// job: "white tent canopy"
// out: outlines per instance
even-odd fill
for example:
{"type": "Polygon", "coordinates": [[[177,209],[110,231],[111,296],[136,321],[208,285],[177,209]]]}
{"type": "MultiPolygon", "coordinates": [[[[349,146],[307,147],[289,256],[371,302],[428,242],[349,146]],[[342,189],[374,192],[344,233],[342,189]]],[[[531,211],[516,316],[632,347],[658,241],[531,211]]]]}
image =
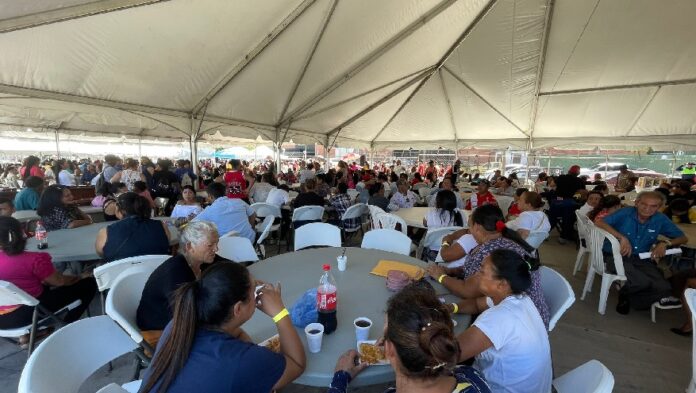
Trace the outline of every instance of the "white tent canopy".
{"type": "Polygon", "coordinates": [[[211,139],[228,137],[281,142],[292,138],[299,143],[341,144],[358,147],[508,147],[530,148],[613,145],[692,146],[696,127],[696,29],[696,1],[614,0],[201,0],[3,1],[0,17],[0,125],[13,129],[28,127],[78,133],[112,133],[142,138],[211,139]]]}

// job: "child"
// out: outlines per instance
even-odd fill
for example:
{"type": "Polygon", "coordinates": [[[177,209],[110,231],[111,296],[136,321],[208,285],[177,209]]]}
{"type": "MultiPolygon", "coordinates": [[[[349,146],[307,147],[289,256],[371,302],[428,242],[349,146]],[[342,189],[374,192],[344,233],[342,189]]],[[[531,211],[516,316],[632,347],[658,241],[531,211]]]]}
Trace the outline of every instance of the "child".
{"type": "Polygon", "coordinates": [[[509,221],[513,220],[521,214],[521,210],[519,208],[519,200],[522,194],[528,190],[525,188],[517,188],[513,197],[514,201],[510,206],[508,210],[506,219],[509,221]]]}

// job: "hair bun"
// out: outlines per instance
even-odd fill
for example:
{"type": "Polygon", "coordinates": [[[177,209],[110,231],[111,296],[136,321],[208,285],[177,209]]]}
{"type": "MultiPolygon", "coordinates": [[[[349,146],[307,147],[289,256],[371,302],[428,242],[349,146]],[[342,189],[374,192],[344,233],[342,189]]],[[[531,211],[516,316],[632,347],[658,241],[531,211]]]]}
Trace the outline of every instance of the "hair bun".
{"type": "Polygon", "coordinates": [[[496,225],[496,231],[499,232],[503,232],[503,231],[506,227],[505,222],[501,220],[498,220],[495,225],[496,225]]]}

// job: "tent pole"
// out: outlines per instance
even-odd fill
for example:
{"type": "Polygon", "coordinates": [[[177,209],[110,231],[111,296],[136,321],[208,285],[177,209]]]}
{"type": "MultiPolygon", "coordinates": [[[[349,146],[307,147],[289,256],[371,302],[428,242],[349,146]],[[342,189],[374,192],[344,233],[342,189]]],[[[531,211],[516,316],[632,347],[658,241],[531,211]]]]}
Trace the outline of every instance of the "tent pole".
{"type": "Polygon", "coordinates": [[[139,136],[138,139],[138,151],[139,157],[142,157],[142,137],[139,136]]]}
{"type": "Polygon", "coordinates": [[[59,130],[60,126],[54,130],[55,136],[56,153],[58,158],[62,157],[61,156],[60,149],[60,145],[59,130]]]}
{"type": "Polygon", "coordinates": [[[329,162],[331,146],[329,142],[329,136],[327,135],[324,140],[325,154],[325,160],[324,167],[327,173],[330,169],[330,162],[329,162]]]}
{"type": "Polygon", "coordinates": [[[608,165],[609,157],[608,153],[605,150],[605,161],[604,176],[605,182],[607,178],[607,169],[608,165]]]}

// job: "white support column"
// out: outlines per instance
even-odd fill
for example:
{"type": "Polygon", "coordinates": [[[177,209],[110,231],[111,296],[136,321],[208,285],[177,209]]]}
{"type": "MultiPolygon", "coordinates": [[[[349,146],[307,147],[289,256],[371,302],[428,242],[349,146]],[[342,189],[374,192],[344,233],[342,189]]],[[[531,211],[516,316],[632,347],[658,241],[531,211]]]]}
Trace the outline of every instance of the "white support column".
{"type": "MultiPolygon", "coordinates": [[[[56,151],[57,156],[59,159],[61,155],[60,151],[60,148],[59,130],[57,129],[54,130],[55,135],[55,139],[56,151]]],[[[56,175],[57,177],[57,174],[56,175]]]]}
{"type": "Polygon", "coordinates": [[[279,128],[280,127],[276,128],[276,140],[274,144],[275,150],[277,154],[275,158],[276,158],[276,167],[277,165],[276,171],[277,171],[276,175],[280,173],[281,173],[281,171],[282,157],[281,159],[282,150],[281,129],[279,128]]]}
{"type": "Polygon", "coordinates": [[[332,148],[331,144],[330,143],[330,139],[328,135],[325,138],[324,142],[325,152],[325,161],[324,168],[327,173],[330,169],[330,162],[329,160],[330,156],[330,152],[332,148]]]}
{"type": "Polygon", "coordinates": [[[190,153],[192,169],[197,176],[199,175],[198,164],[198,158],[197,149],[198,145],[197,143],[197,139],[195,135],[191,135],[190,138],[189,142],[190,146],[190,153]]]}

